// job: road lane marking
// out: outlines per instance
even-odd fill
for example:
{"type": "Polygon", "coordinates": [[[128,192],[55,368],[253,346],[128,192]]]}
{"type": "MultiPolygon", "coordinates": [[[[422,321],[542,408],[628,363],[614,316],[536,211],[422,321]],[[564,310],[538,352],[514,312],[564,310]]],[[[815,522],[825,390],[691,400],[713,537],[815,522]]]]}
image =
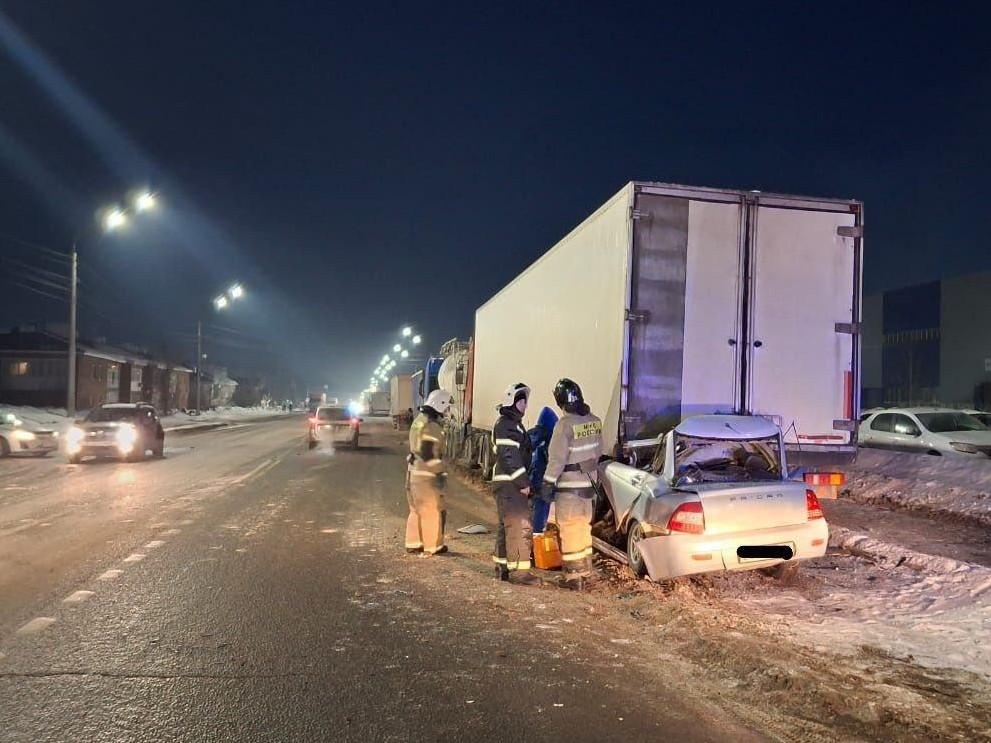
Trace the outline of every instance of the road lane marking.
{"type": "Polygon", "coordinates": [[[78,590],[73,593],[64,599],[63,598],[63,603],[81,603],[87,600],[94,595],[94,591],[82,590],[78,590]]]}
{"type": "Polygon", "coordinates": [[[143,547],[146,549],[155,549],[165,544],[165,541],[161,540],[153,540],[149,542],[143,547]]]}
{"type": "Polygon", "coordinates": [[[133,553],[124,559],[123,562],[128,563],[134,563],[139,562],[144,559],[147,555],[140,553],[133,553]]]}
{"type": "Polygon", "coordinates": [[[164,531],[158,536],[169,536],[176,535],[181,533],[181,529],[176,528],[172,528],[164,531]]]}
{"type": "Polygon", "coordinates": [[[250,479],[260,473],[264,469],[273,465],[278,460],[267,459],[247,473],[236,478],[232,481],[231,485],[238,485],[250,479]]]}
{"type": "Polygon", "coordinates": [[[108,581],[113,580],[120,576],[123,572],[123,570],[117,569],[109,569],[99,576],[98,575],[98,580],[104,581],[108,581]]]}
{"type": "Polygon", "coordinates": [[[56,620],[50,617],[38,617],[31,620],[18,629],[16,634],[23,635],[34,634],[43,630],[52,624],[54,624],[56,620]]]}
{"type": "Polygon", "coordinates": [[[325,529],[321,529],[322,533],[333,534],[338,533],[340,530],[336,528],[323,528],[325,529]]]}

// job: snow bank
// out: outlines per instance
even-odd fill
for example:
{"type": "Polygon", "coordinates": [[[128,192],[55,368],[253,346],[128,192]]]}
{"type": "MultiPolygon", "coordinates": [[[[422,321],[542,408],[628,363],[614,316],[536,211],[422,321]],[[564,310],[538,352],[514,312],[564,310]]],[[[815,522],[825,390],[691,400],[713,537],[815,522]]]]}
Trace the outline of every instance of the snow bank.
{"type": "Polygon", "coordinates": [[[209,423],[235,422],[247,419],[254,419],[272,416],[285,415],[285,411],[277,408],[255,407],[234,407],[205,410],[198,414],[179,412],[161,418],[162,424],[165,428],[178,428],[209,423]]]}
{"type": "MultiPolygon", "coordinates": [[[[218,423],[233,422],[282,415],[286,413],[278,408],[254,407],[234,407],[206,410],[198,414],[179,412],[161,418],[162,425],[167,429],[181,428],[209,423],[218,423]]],[[[27,423],[62,431],[69,427],[74,419],[67,417],[65,408],[38,408],[27,406],[13,406],[0,404],[0,409],[10,412],[27,423]]],[[[83,417],[86,411],[80,411],[77,417],[83,417]]]]}
{"type": "Polygon", "coordinates": [[[941,457],[866,449],[861,449],[856,463],[848,468],[846,496],[857,502],[873,505],[888,505],[904,509],[927,512],[936,516],[949,516],[991,526],[991,459],[973,459],[961,457],[941,457]]]}
{"type": "Polygon", "coordinates": [[[991,569],[915,554],[908,558],[921,560],[927,571],[897,564],[903,555],[876,555],[876,550],[888,551],[892,546],[863,541],[862,535],[835,535],[839,543],[852,539],[865,555],[833,555],[803,566],[804,578],[796,587],[742,596],[732,602],[755,613],[764,612],[774,616],[776,630],[797,642],[818,649],[856,655],[869,647],[934,668],[956,668],[991,677],[991,569]]]}
{"type": "Polygon", "coordinates": [[[972,573],[983,583],[991,584],[991,569],[986,567],[946,557],[932,555],[905,548],[899,545],[879,540],[864,534],[857,533],[845,528],[831,525],[829,543],[852,554],[868,558],[884,568],[892,568],[904,566],[912,569],[937,575],[972,573]]]}

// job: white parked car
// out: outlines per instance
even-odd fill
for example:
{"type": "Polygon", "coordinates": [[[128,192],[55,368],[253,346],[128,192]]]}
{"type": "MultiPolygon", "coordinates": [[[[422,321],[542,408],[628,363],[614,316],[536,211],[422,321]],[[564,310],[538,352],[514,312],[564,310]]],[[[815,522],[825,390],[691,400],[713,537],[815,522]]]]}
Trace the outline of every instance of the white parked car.
{"type": "Polygon", "coordinates": [[[963,411],[951,409],[921,408],[894,408],[874,411],[862,419],[859,429],[859,442],[861,446],[942,456],[991,457],[991,429],[976,417],[963,411]]]}
{"type": "Polygon", "coordinates": [[[965,412],[973,416],[986,426],[991,427],[991,412],[974,410],[968,410],[963,412],[965,412]]]}
{"type": "Polygon", "coordinates": [[[760,416],[704,415],[685,420],[662,438],[651,467],[641,469],[618,462],[603,462],[599,468],[600,479],[609,511],[606,520],[613,529],[612,543],[625,545],[629,565],[637,575],[649,574],[653,581],[706,572],[774,567],[824,555],[828,539],[828,527],[816,495],[802,483],[786,479],[785,449],[780,428],[760,416]]]}
{"type": "Polygon", "coordinates": [[[44,456],[58,449],[58,432],[20,419],[12,412],[0,408],[0,457],[15,455],[44,456]]]}

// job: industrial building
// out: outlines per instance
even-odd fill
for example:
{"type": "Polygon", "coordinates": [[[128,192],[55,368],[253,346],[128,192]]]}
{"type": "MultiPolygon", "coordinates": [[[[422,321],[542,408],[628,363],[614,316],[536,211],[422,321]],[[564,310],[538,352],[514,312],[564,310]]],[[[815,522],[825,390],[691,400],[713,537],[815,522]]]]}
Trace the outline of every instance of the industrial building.
{"type": "Polygon", "coordinates": [[[888,291],[864,297],[862,339],[862,406],[935,404],[964,408],[991,409],[991,272],[961,276],[888,291]]]}

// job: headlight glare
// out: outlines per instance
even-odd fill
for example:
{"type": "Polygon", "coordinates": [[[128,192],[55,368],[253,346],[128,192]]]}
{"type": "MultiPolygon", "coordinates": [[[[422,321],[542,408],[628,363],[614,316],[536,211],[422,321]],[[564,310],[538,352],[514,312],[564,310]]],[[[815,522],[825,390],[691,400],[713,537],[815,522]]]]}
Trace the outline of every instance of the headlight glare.
{"type": "Polygon", "coordinates": [[[21,429],[17,429],[12,432],[11,436],[14,440],[19,441],[30,441],[35,440],[36,436],[33,432],[21,429]]]}

